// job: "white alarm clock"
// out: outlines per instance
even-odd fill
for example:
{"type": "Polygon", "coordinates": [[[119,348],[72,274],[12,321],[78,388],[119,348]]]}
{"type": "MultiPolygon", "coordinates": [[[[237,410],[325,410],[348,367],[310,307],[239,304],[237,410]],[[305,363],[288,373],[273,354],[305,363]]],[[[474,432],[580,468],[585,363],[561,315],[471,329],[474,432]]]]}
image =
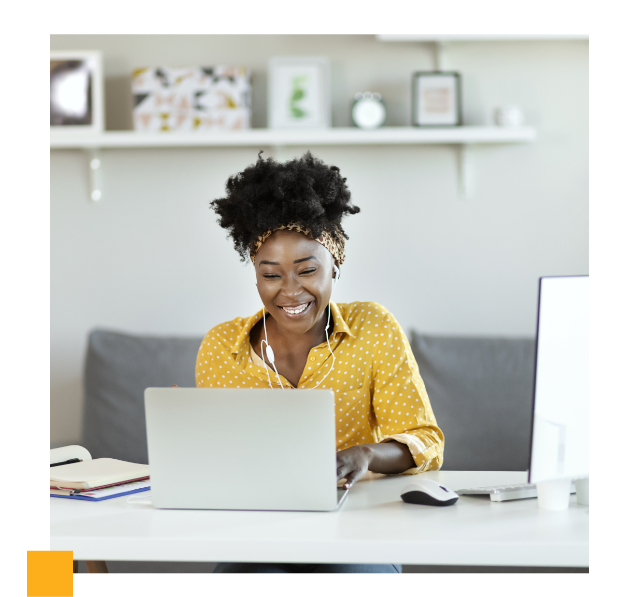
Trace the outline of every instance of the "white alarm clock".
{"type": "Polygon", "coordinates": [[[379,127],[384,123],[386,115],[386,110],[379,93],[366,92],[355,94],[355,100],[352,109],[352,119],[355,125],[363,129],[374,129],[379,127]]]}

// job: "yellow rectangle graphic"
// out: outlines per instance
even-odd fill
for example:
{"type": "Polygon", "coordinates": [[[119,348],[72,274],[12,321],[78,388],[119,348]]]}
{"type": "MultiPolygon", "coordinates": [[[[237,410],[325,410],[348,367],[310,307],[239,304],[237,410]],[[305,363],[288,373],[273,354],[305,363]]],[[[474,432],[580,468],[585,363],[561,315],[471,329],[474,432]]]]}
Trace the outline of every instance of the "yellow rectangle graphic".
{"type": "Polygon", "coordinates": [[[27,597],[73,597],[73,551],[27,551],[27,597]]]}

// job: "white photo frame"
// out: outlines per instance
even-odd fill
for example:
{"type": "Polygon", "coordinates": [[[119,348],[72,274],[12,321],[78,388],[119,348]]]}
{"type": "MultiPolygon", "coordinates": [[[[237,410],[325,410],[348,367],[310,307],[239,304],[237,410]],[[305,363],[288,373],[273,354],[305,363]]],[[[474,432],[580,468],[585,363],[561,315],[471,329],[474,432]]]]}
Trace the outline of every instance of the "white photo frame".
{"type": "Polygon", "coordinates": [[[412,124],[419,127],[461,126],[462,120],[460,75],[456,72],[428,71],[424,72],[414,72],[413,77],[413,90],[412,99],[413,103],[412,124]]]}
{"type": "Polygon", "coordinates": [[[50,110],[51,116],[50,135],[70,135],[101,134],[105,128],[105,106],[103,76],[103,58],[101,52],[93,50],[50,52],[50,60],[57,63],[51,71],[50,96],[50,110]],[[64,84],[69,89],[71,84],[76,88],[82,88],[87,84],[85,102],[89,116],[79,116],[84,106],[83,99],[78,97],[74,99],[74,106],[64,108],[54,97],[62,97],[64,84]],[[67,74],[64,82],[62,72],[73,73],[74,82],[70,82],[70,78],[67,74]],[[56,115],[60,124],[52,124],[56,115]]]}
{"type": "Polygon", "coordinates": [[[294,129],[331,128],[330,73],[330,60],[325,57],[279,57],[269,60],[268,95],[268,128],[273,129],[290,128],[294,129]]]}

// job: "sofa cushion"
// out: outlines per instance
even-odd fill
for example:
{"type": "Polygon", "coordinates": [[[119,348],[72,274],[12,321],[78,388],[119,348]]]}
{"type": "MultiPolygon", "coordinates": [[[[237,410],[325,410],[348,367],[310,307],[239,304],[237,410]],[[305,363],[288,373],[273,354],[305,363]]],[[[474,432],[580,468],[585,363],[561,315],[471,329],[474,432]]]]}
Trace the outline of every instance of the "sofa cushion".
{"type": "MultiPolygon", "coordinates": [[[[445,435],[444,470],[526,470],[528,466],[533,383],[535,340],[530,338],[446,337],[419,334],[412,331],[410,341],[438,423],[445,435]]],[[[148,464],[144,410],[144,388],[154,386],[194,387],[196,355],[202,338],[139,336],[104,330],[94,330],[89,337],[85,368],[85,398],[83,444],[95,458],[108,457],[148,464]]]]}
{"type": "Polygon", "coordinates": [[[144,390],[148,387],[167,387],[174,384],[184,387],[195,387],[195,358],[203,338],[164,337],[138,336],[98,329],[90,332],[85,367],[84,386],[85,392],[83,444],[91,453],[94,458],[106,457],[146,464],[148,460],[144,406],[144,390]]]}
{"type": "Polygon", "coordinates": [[[532,419],[535,338],[465,337],[446,337],[420,334],[411,332],[410,343],[427,390],[438,425],[444,432],[445,440],[443,470],[526,471],[529,465],[530,424],[532,419]]]}

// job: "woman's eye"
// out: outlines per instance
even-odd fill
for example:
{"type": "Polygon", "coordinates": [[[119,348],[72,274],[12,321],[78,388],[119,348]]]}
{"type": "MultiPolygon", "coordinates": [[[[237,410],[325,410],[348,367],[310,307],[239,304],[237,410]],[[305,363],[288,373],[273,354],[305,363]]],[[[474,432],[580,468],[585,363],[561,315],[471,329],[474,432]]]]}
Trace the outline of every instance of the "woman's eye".
{"type": "MultiPolygon", "coordinates": [[[[276,274],[263,274],[263,277],[270,280],[279,278],[282,277],[276,274]]],[[[300,272],[300,275],[309,274],[315,273],[318,270],[315,268],[311,268],[300,272]]]]}

